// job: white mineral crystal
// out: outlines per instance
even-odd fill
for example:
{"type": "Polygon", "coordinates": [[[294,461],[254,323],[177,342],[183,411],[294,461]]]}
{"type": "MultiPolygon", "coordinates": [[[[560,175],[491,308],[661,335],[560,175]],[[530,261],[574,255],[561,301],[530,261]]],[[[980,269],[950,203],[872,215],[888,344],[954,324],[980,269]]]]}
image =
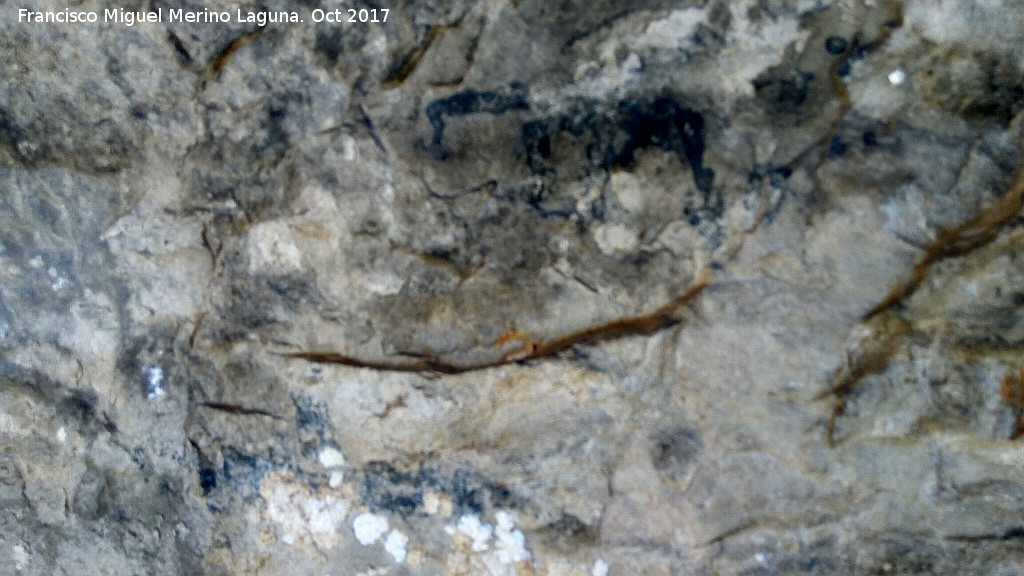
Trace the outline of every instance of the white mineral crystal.
{"type": "Polygon", "coordinates": [[[145,392],[147,400],[152,401],[163,397],[166,393],[163,387],[164,377],[164,371],[158,366],[150,366],[145,370],[146,384],[145,392]]]}
{"type": "Polygon", "coordinates": [[[384,546],[385,550],[393,557],[396,562],[400,563],[404,561],[408,552],[407,545],[409,540],[408,537],[398,530],[392,530],[385,539],[384,546]]]}
{"type": "Polygon", "coordinates": [[[906,73],[901,69],[896,69],[889,73],[887,77],[890,83],[897,86],[902,84],[906,81],[907,77],[906,73]]]}
{"type": "Polygon", "coordinates": [[[388,519],[383,516],[367,512],[356,517],[353,522],[353,530],[357,539],[362,545],[367,546],[371,545],[381,538],[381,536],[387,532],[389,525],[388,519]]]}

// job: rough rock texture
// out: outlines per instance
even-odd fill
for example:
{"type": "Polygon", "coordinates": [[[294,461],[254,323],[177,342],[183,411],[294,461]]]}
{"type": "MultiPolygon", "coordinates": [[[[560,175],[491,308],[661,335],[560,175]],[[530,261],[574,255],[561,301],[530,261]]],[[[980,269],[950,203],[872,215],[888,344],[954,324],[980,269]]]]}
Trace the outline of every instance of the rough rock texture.
{"type": "MultiPolygon", "coordinates": [[[[273,0],[264,3],[88,0],[71,9],[99,11],[98,24],[19,23],[17,6],[0,8],[0,454],[0,574],[637,575],[1020,574],[1024,569],[1024,155],[1024,1],[657,0],[653,1],[405,0],[389,5],[273,0]],[[389,8],[386,23],[313,23],[318,9],[389,8]],[[163,10],[164,22],[127,24],[101,21],[109,9],[163,10]],[[228,10],[230,23],[169,22],[169,9],[228,10]],[[295,11],[302,23],[239,23],[235,11],[295,11]]],[[[63,11],[66,5],[46,0],[33,9],[63,11]]]]}

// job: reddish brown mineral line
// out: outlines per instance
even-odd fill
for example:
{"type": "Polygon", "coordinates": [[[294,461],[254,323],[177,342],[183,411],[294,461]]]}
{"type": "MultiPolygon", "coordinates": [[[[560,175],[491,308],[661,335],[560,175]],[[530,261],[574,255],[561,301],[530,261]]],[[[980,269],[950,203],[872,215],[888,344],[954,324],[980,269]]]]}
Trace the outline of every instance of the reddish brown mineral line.
{"type": "MultiPolygon", "coordinates": [[[[693,300],[710,283],[710,272],[705,269],[686,291],[647,314],[614,320],[547,341],[533,341],[528,335],[515,331],[505,332],[513,335],[495,343],[496,347],[511,341],[522,342],[523,347],[506,353],[497,359],[478,363],[460,364],[429,357],[395,361],[365,359],[332,351],[303,351],[284,353],[284,356],[319,363],[337,364],[385,371],[404,372],[434,372],[448,374],[459,374],[554,355],[578,344],[598,342],[633,335],[649,335],[679,322],[678,309],[693,300]]],[[[969,222],[940,233],[915,265],[909,279],[895,288],[865,315],[865,320],[869,320],[902,301],[920,286],[930,265],[941,258],[963,254],[985,244],[997,235],[1002,226],[1020,210],[1024,199],[1024,166],[1015,175],[1012,185],[1002,197],[969,222]]],[[[848,388],[853,383],[847,377],[838,388],[848,388]]],[[[855,374],[862,372],[854,369],[855,374]]]]}
{"type": "MultiPolygon", "coordinates": [[[[966,254],[992,241],[1008,221],[1019,213],[1024,203],[1024,165],[1018,171],[1006,192],[996,201],[968,222],[938,234],[915,265],[908,279],[897,286],[865,314],[864,322],[876,328],[876,336],[865,345],[865,350],[857,363],[841,365],[834,373],[829,391],[837,400],[828,427],[829,440],[833,442],[836,420],[844,409],[845,401],[837,395],[850,389],[866,376],[883,370],[898,349],[904,335],[914,329],[913,325],[891,310],[915,292],[925,279],[930,266],[940,259],[966,254]]],[[[1014,387],[1012,376],[1008,374],[1002,383],[1000,392],[1004,401],[1024,411],[1024,388],[1014,387]]],[[[1018,438],[1024,431],[1024,422],[1019,418],[1012,438],[1018,438]]],[[[1024,387],[1024,368],[1022,368],[1020,387],[1024,387]]]]}
{"type": "Polygon", "coordinates": [[[915,265],[909,279],[895,288],[865,315],[865,320],[869,319],[899,303],[916,290],[925,278],[928,269],[935,261],[948,257],[962,255],[986,244],[996,237],[1003,225],[1019,212],[1024,202],[1024,167],[1021,166],[1007,192],[999,199],[971,220],[961,225],[939,233],[920,259],[915,265]]]}
{"type": "Polygon", "coordinates": [[[710,273],[705,269],[686,291],[647,314],[614,320],[547,341],[534,341],[527,335],[516,331],[506,332],[513,335],[500,338],[496,346],[509,342],[523,342],[523,347],[506,353],[497,359],[473,364],[456,364],[433,358],[417,358],[401,361],[387,361],[369,360],[329,351],[305,351],[285,353],[284,356],[319,363],[337,364],[392,372],[434,372],[446,374],[459,374],[554,355],[578,344],[592,343],[634,335],[648,335],[681,322],[678,313],[679,308],[693,300],[710,282],[710,273]]]}

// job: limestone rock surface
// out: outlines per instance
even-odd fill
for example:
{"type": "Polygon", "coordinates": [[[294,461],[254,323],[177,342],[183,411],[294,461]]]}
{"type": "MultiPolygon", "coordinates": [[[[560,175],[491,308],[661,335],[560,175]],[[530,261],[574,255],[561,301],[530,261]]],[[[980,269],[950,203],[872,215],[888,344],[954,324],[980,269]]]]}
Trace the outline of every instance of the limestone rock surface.
{"type": "Polygon", "coordinates": [[[1020,574],[1024,565],[1024,5],[1020,0],[654,0],[466,0],[205,2],[85,0],[73,6],[42,0],[32,9],[0,5],[0,419],[0,559],[0,574],[519,575],[1020,574]],[[22,13],[97,13],[96,23],[36,22],[22,13]],[[222,18],[220,22],[171,20],[175,10],[222,18]],[[160,15],[159,21],[126,23],[124,13],[160,15]],[[313,21],[337,10],[340,22],[313,21]]]}

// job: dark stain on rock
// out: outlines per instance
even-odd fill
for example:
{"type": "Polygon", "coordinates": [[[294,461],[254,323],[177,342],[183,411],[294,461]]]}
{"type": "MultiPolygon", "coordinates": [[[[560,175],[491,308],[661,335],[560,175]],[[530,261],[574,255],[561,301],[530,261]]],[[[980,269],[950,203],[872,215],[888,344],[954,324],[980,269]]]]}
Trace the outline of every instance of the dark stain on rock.
{"type": "Polygon", "coordinates": [[[294,396],[293,401],[296,410],[295,414],[296,424],[301,442],[308,447],[318,447],[326,443],[329,429],[329,421],[326,407],[312,399],[304,396],[294,396]]]}
{"type": "Polygon", "coordinates": [[[698,429],[683,426],[665,430],[657,434],[652,438],[651,457],[654,467],[659,473],[676,481],[682,480],[683,477],[703,449],[703,445],[698,429]]]}
{"type": "Polygon", "coordinates": [[[204,495],[208,495],[211,491],[217,487],[217,474],[216,470],[208,468],[203,468],[198,470],[198,475],[199,483],[204,495]]]}
{"type": "Polygon", "coordinates": [[[832,138],[828,146],[828,152],[830,156],[836,157],[841,156],[848,150],[849,146],[843,139],[837,136],[837,137],[832,138]]]}
{"type": "Polygon", "coordinates": [[[598,527],[585,523],[573,514],[563,513],[558,519],[548,524],[539,531],[539,535],[547,541],[549,545],[561,550],[574,551],[586,546],[597,544],[600,538],[598,527]]]}
{"type": "Polygon", "coordinates": [[[478,514],[490,508],[510,506],[515,501],[511,491],[503,485],[490,481],[473,471],[461,469],[447,472],[423,464],[406,470],[384,460],[367,463],[363,470],[363,500],[371,509],[398,512],[404,514],[425,514],[422,508],[424,490],[432,490],[447,494],[451,497],[454,505],[453,514],[458,515],[470,513],[478,514]]]}
{"type": "Polygon", "coordinates": [[[270,471],[289,467],[286,462],[275,459],[272,454],[267,458],[256,456],[233,446],[226,446],[221,449],[223,460],[222,478],[235,489],[257,493],[264,477],[270,471]]]}
{"type": "Polygon", "coordinates": [[[755,78],[752,83],[756,93],[768,111],[775,114],[789,114],[797,112],[808,99],[811,83],[814,78],[814,74],[797,70],[787,71],[778,71],[773,69],[762,74],[755,78]]]}
{"type": "Polygon", "coordinates": [[[838,55],[846,51],[849,44],[847,40],[840,36],[829,36],[825,41],[824,45],[826,50],[829,54],[838,55]]]}
{"type": "Polygon", "coordinates": [[[363,501],[372,509],[394,511],[407,514],[417,512],[422,503],[424,481],[422,468],[411,471],[402,471],[389,463],[380,461],[375,461],[367,464],[363,471],[363,501]]]}
{"type": "Polygon", "coordinates": [[[1014,81],[1006,78],[999,78],[994,74],[990,74],[986,91],[970,102],[965,106],[963,114],[966,118],[982,122],[986,122],[994,120],[1003,126],[1009,126],[1011,122],[1024,108],[1024,85],[1019,78],[1014,81]]]}

